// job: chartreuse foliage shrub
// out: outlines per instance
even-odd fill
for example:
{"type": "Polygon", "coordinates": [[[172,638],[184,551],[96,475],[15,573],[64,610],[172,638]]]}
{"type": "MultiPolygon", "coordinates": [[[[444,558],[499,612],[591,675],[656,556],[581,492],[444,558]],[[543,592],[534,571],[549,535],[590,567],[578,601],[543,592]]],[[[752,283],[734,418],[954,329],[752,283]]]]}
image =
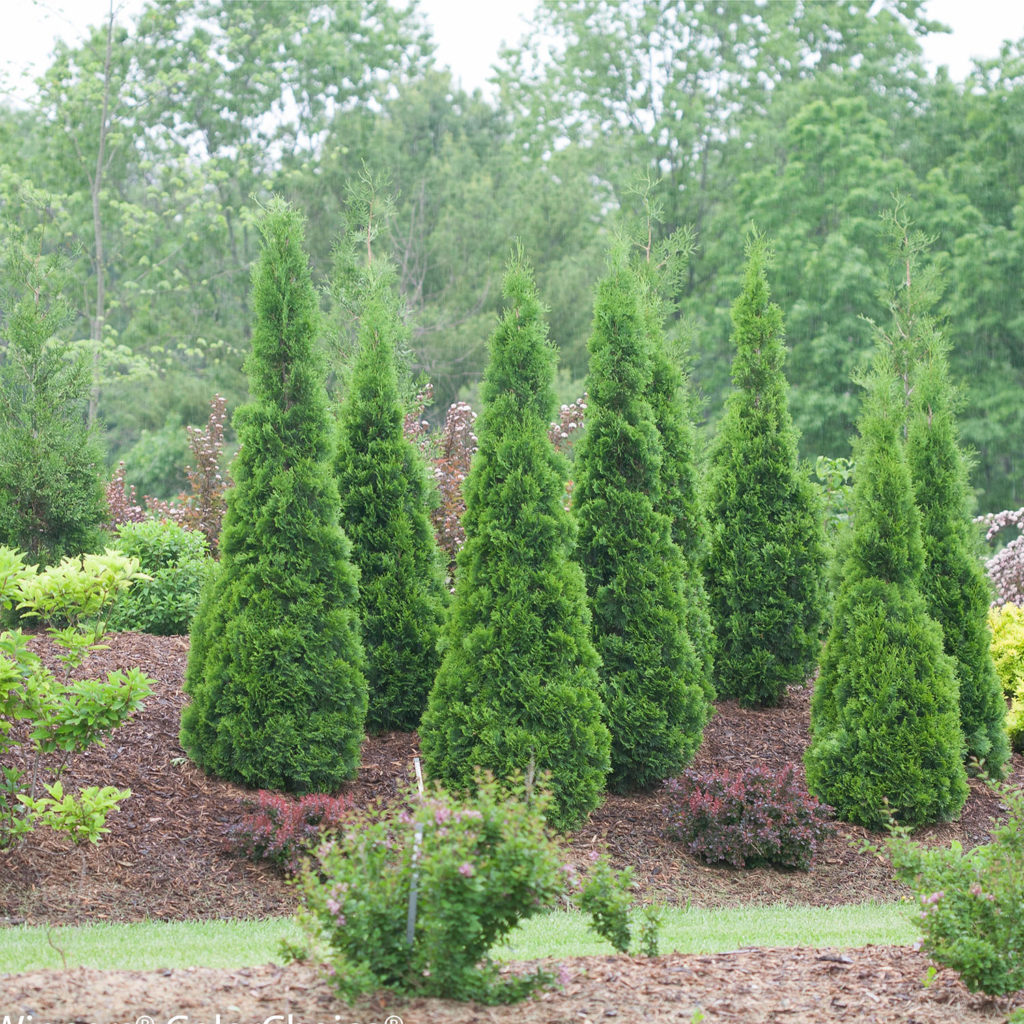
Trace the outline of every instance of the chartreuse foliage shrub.
{"type": "Polygon", "coordinates": [[[888,219],[899,284],[892,299],[893,325],[879,334],[891,352],[904,387],[907,410],[906,449],[916,503],[920,511],[924,562],[920,585],[930,614],[942,627],[945,651],[953,660],[959,683],[960,720],[966,743],[965,757],[983,762],[987,775],[1000,778],[1009,755],[1005,725],[1006,707],[991,655],[987,616],[992,593],[982,565],[976,529],[972,521],[968,460],[960,445],[954,388],[949,376],[948,347],[933,311],[940,287],[935,266],[922,266],[922,254],[929,240],[909,227],[899,207],[888,219]]]}
{"type": "Polygon", "coordinates": [[[829,833],[830,808],[820,803],[797,784],[792,764],[775,773],[760,767],[752,767],[736,773],[688,771],[665,784],[673,799],[669,814],[668,834],[686,845],[688,851],[711,863],[725,862],[737,867],[767,865],[808,870],[821,842],[829,833]]]}
{"type": "Polygon", "coordinates": [[[566,882],[560,850],[544,829],[545,798],[492,781],[479,781],[475,798],[460,802],[438,788],[421,798],[407,793],[408,809],[374,809],[355,812],[338,839],[325,842],[301,874],[299,920],[310,944],[307,952],[327,965],[330,980],[344,998],[384,988],[403,994],[477,1000],[487,1003],[514,1002],[551,978],[542,971],[523,978],[500,975],[487,953],[521,921],[552,907],[566,882]]]}
{"type": "Polygon", "coordinates": [[[612,743],[610,787],[621,790],[652,787],[680,770],[693,758],[710,714],[711,691],[688,633],[686,561],[672,538],[672,521],[660,508],[664,452],[650,400],[652,385],[652,340],[636,274],[621,257],[615,256],[608,274],[598,287],[591,338],[587,432],[577,446],[573,502],[579,527],[577,557],[582,564],[591,605],[595,643],[601,659],[601,687],[612,743]]]}
{"type": "Polygon", "coordinates": [[[353,545],[353,559],[360,570],[359,603],[369,696],[367,728],[375,732],[392,729],[411,731],[418,726],[440,663],[437,643],[447,598],[444,570],[428,513],[428,486],[425,463],[416,445],[403,432],[404,411],[399,392],[396,368],[396,347],[406,336],[391,270],[378,259],[363,271],[363,292],[360,303],[357,357],[341,412],[335,468],[339,492],[341,522],[353,545]]]}
{"type": "Polygon", "coordinates": [[[0,611],[16,605],[25,615],[58,625],[49,625],[48,632],[60,650],[65,670],[61,680],[45,667],[20,630],[0,632],[0,758],[19,746],[28,767],[24,770],[6,765],[0,766],[0,849],[18,842],[39,825],[66,833],[76,845],[100,840],[107,816],[131,792],[110,786],[88,786],[75,793],[65,792],[61,777],[74,754],[103,743],[104,739],[136,711],[150,691],[151,681],[136,668],[108,673],[106,679],[70,679],[70,670],[80,666],[88,652],[101,646],[104,612],[120,590],[130,585],[137,565],[120,555],[88,556],[84,560],[66,559],[58,566],[39,574],[13,549],[0,547],[0,611]],[[19,738],[13,727],[16,722],[25,722],[28,730],[19,738]]]}
{"type": "Polygon", "coordinates": [[[1006,721],[1008,736],[1014,751],[1024,752],[1024,609],[1014,604],[1005,604],[989,611],[989,622],[992,632],[991,650],[1004,696],[1010,705],[1006,721]]]}
{"type": "Polygon", "coordinates": [[[825,593],[826,551],[820,497],[797,461],[797,435],[789,412],[784,371],[783,319],[780,307],[771,302],[767,279],[769,252],[764,240],[754,235],[748,240],[743,291],[732,307],[733,339],[736,349],[732,370],[733,391],[729,396],[711,459],[708,487],[708,519],[712,528],[706,568],[706,582],[719,649],[715,663],[716,688],[721,696],[737,698],[744,706],[772,706],[781,703],[788,685],[803,682],[816,666],[820,651],[820,625],[825,593]]]}
{"type": "Polygon", "coordinates": [[[187,633],[198,606],[202,589],[214,567],[205,535],[168,521],[146,520],[138,523],[124,523],[117,528],[115,546],[121,552],[138,560],[141,572],[150,578],[137,581],[133,587],[119,597],[110,615],[108,627],[113,630],[134,630],[156,635],[182,635],[187,633]]]}
{"type": "Polygon", "coordinates": [[[991,841],[965,852],[955,840],[949,848],[928,848],[912,841],[899,828],[886,844],[897,877],[917,891],[920,903],[918,922],[923,937],[922,946],[936,962],[957,971],[969,990],[1004,996],[1024,988],[1024,791],[996,783],[996,789],[1007,812],[1001,823],[992,832],[991,841]]]}
{"type": "Polygon", "coordinates": [[[899,430],[904,418],[891,366],[880,356],[865,399],[859,438],[854,449],[857,471],[853,497],[853,526],[830,631],[812,701],[810,744],[805,756],[808,788],[846,820],[873,829],[883,829],[891,816],[910,826],[954,818],[967,798],[957,684],[952,661],[944,652],[941,628],[929,615],[919,587],[923,563],[920,522],[899,430]]]}
{"type": "Polygon", "coordinates": [[[253,274],[254,331],[248,368],[252,401],[238,411],[235,422],[240,444],[221,535],[219,565],[204,593],[194,621],[184,689],[191,698],[182,715],[181,745],[204,771],[254,787],[297,792],[329,792],[356,773],[367,701],[357,609],[357,572],[350,561],[351,545],[338,523],[338,494],[332,471],[332,432],[325,388],[325,371],[315,345],[319,324],[318,300],[303,247],[303,223],[296,211],[276,199],[259,220],[263,248],[253,274]]]}
{"type": "Polygon", "coordinates": [[[531,274],[521,254],[514,255],[505,278],[506,307],[491,341],[491,354],[482,389],[484,407],[478,425],[479,448],[466,483],[465,543],[459,553],[453,604],[441,641],[442,662],[419,733],[429,773],[454,789],[472,788],[475,769],[485,769],[502,781],[531,771],[550,773],[553,798],[549,811],[551,823],[563,830],[577,826],[600,801],[609,764],[609,736],[603,717],[582,572],[571,556],[575,528],[562,503],[566,465],[546,436],[554,407],[553,380],[556,353],[546,336],[546,326],[531,274]]]}

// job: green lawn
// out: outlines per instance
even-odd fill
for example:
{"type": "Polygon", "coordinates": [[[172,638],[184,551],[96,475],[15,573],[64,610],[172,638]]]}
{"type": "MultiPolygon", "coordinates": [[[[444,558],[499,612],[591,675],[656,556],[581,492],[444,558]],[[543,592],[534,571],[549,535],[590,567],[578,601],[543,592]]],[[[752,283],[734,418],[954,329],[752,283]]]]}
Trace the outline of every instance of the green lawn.
{"type": "MultiPolygon", "coordinates": [[[[146,922],[135,924],[98,924],[79,927],[18,926],[0,929],[0,972],[17,973],[35,969],[86,966],[140,970],[203,965],[228,968],[279,962],[278,940],[300,941],[301,935],[292,918],[279,918],[254,921],[146,922]]],[[[871,944],[905,945],[916,940],[909,904],[866,904],[836,907],[746,907],[716,910],[668,908],[662,929],[661,952],[713,953],[748,946],[856,947],[871,944]]],[[[526,960],[613,953],[612,947],[589,931],[586,916],[576,912],[553,912],[527,921],[493,952],[497,959],[526,960]]]]}

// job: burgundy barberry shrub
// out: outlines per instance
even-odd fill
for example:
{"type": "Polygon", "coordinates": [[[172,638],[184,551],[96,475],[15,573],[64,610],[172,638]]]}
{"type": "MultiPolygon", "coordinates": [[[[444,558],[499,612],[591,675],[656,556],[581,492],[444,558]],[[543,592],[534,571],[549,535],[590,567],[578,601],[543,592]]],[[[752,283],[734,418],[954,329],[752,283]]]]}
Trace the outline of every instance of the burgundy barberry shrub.
{"type": "Polygon", "coordinates": [[[830,832],[831,809],[804,790],[797,782],[791,763],[777,773],[759,767],[746,769],[739,773],[686,771],[679,777],[668,781],[665,787],[674,798],[667,831],[670,837],[685,843],[690,852],[713,864],[723,861],[739,868],[769,865],[808,870],[821,842],[830,832]]]}
{"type": "Polygon", "coordinates": [[[346,799],[322,794],[308,794],[298,799],[292,799],[278,793],[260,790],[254,800],[246,800],[247,811],[241,822],[231,830],[229,845],[233,851],[256,860],[269,860],[291,872],[298,870],[300,856],[314,849],[325,833],[333,835],[340,833],[348,811],[346,799]]]}

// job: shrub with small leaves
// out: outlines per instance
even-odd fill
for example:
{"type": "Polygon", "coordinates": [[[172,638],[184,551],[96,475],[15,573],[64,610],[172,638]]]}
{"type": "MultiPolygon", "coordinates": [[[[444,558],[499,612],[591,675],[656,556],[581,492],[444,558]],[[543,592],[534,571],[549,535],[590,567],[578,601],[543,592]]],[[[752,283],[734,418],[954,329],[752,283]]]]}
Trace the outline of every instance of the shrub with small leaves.
{"type": "Polygon", "coordinates": [[[886,845],[897,878],[911,886],[919,896],[918,924],[922,932],[922,946],[936,962],[957,971],[969,990],[999,996],[1024,989],[1024,843],[1024,791],[1001,784],[993,785],[1008,813],[1000,825],[993,830],[991,842],[965,852],[956,840],[947,848],[927,848],[908,839],[906,828],[896,828],[886,845]]]}
{"type": "Polygon", "coordinates": [[[322,843],[313,861],[303,866],[299,881],[302,897],[299,921],[310,943],[309,955],[326,963],[329,980],[345,999],[381,988],[412,995],[476,1000],[488,1003],[511,1002],[524,997],[551,977],[540,971],[525,977],[501,975],[486,953],[522,920],[553,906],[563,887],[562,852],[543,826],[547,796],[480,781],[475,799],[460,802],[438,788],[421,799],[407,792],[408,809],[376,807],[352,814],[339,840],[322,843]],[[413,920],[412,941],[408,938],[409,920],[413,920]]]}
{"type": "Polygon", "coordinates": [[[792,764],[782,770],[776,773],[760,767],[749,768],[737,773],[685,771],[681,777],[667,781],[666,788],[675,798],[668,823],[668,835],[686,844],[689,851],[710,863],[725,862],[739,868],[767,865],[808,870],[819,846],[829,832],[830,809],[797,785],[792,764]]]}
{"type": "Polygon", "coordinates": [[[997,673],[1000,679],[1004,696],[1010,704],[1006,720],[1006,727],[1013,750],[1024,753],[1024,608],[1010,603],[989,610],[989,625],[993,633],[991,649],[997,673]]]}
{"type": "Polygon", "coordinates": [[[295,800],[278,793],[260,790],[254,800],[245,801],[246,812],[241,822],[230,831],[229,846],[238,853],[256,860],[269,860],[291,872],[298,871],[301,856],[311,852],[325,836],[339,835],[350,810],[345,797],[322,794],[307,794],[295,800]]]}

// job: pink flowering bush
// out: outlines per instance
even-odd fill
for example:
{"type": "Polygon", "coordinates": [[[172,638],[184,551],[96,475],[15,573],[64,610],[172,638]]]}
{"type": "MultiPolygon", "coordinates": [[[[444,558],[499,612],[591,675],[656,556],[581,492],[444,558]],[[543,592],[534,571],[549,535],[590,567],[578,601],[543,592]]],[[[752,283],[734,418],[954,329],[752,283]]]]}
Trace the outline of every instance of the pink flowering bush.
{"type": "Polygon", "coordinates": [[[334,797],[324,794],[308,794],[296,799],[261,789],[253,801],[247,801],[247,812],[240,823],[232,830],[229,844],[233,850],[256,860],[267,859],[292,872],[297,871],[301,856],[312,851],[326,834],[339,833],[350,811],[344,797],[334,797]]]}
{"type": "Polygon", "coordinates": [[[375,807],[350,817],[340,838],[322,844],[300,874],[301,905],[298,917],[308,941],[308,955],[323,961],[329,979],[344,999],[382,988],[405,994],[479,1000],[487,1003],[510,1002],[523,997],[551,978],[545,971],[523,977],[501,976],[486,954],[520,921],[554,905],[565,884],[561,850],[545,830],[543,814],[549,798],[519,790],[511,795],[488,780],[481,782],[476,798],[461,802],[438,788],[421,797],[409,791],[403,810],[375,807]]]}
{"type": "Polygon", "coordinates": [[[807,870],[823,838],[828,834],[831,809],[797,785],[792,764],[775,774],[763,768],[750,768],[738,773],[721,772],[703,773],[687,769],[681,777],[667,781],[666,789],[677,798],[671,807],[668,834],[684,843],[689,851],[710,863],[725,862],[737,867],[769,865],[807,870]]]}
{"type": "Polygon", "coordinates": [[[999,996],[1024,989],[1024,797],[1024,791],[1001,784],[993,784],[1007,810],[1006,817],[992,833],[992,842],[965,852],[955,840],[948,849],[929,849],[910,840],[905,829],[895,828],[886,846],[897,878],[911,886],[919,896],[918,924],[922,933],[922,946],[937,963],[956,970],[969,990],[999,996]]]}

